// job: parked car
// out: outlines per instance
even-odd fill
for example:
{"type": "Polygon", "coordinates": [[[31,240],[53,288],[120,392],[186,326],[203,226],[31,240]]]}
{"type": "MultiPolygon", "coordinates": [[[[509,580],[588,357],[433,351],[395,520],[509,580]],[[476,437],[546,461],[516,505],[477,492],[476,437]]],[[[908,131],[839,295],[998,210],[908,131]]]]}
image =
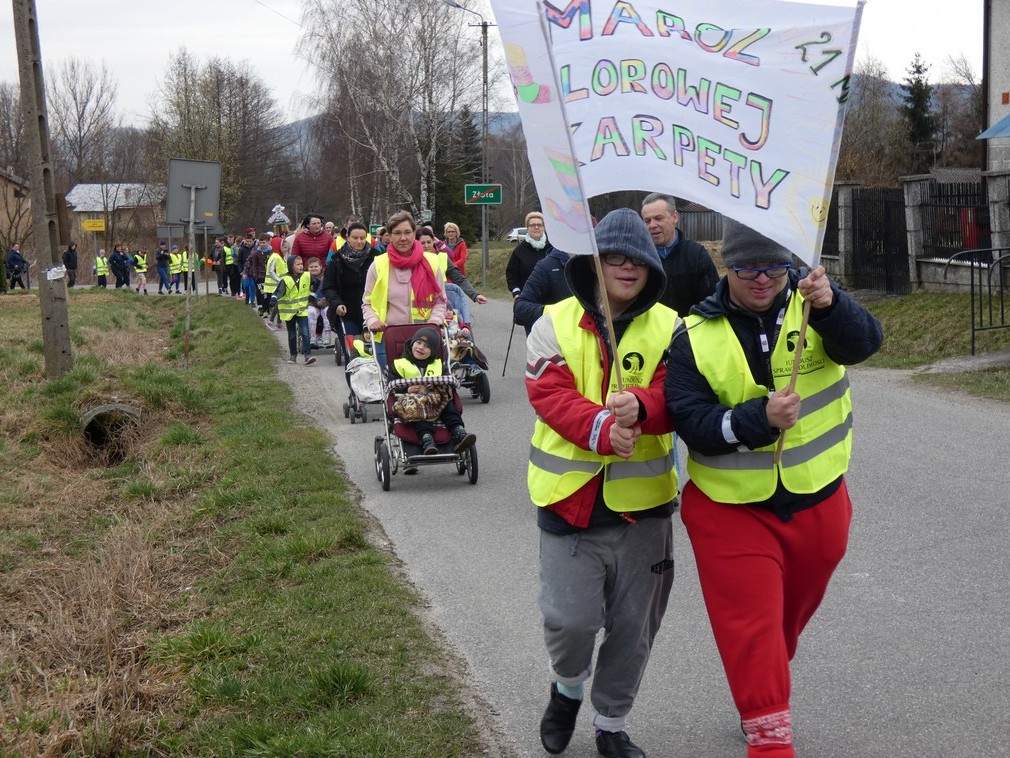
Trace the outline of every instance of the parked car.
{"type": "Polygon", "coordinates": [[[527,229],[524,225],[523,227],[515,227],[507,234],[506,239],[509,242],[514,244],[519,242],[523,235],[527,234],[527,229]]]}

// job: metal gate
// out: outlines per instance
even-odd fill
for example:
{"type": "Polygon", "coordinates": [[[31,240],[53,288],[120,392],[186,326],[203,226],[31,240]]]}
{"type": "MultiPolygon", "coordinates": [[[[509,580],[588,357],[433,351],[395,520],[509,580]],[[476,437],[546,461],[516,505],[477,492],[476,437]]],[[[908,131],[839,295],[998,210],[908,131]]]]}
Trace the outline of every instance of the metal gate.
{"type": "Polygon", "coordinates": [[[892,294],[908,294],[911,290],[905,217],[904,195],[902,189],[860,188],[853,191],[853,223],[854,229],[853,276],[855,288],[882,291],[892,294]]]}

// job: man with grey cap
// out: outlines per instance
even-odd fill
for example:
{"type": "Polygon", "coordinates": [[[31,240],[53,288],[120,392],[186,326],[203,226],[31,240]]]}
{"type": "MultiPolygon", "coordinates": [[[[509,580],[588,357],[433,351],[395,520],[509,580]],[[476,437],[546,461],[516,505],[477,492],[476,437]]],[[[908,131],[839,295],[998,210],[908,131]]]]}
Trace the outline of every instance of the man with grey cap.
{"type": "Polygon", "coordinates": [[[672,513],[679,490],[672,454],[672,427],[664,403],[665,354],[678,319],[674,311],[658,303],[666,284],[666,275],[642,219],[628,208],[606,215],[594,229],[604,277],[599,283],[592,255],[574,255],[564,268],[573,296],[549,306],[534,325],[527,342],[526,388],[537,415],[528,468],[528,486],[540,527],[540,604],[551,679],[550,698],[540,726],[541,743],[550,754],[564,751],[572,737],[584,693],[584,683],[593,673],[590,714],[597,750],[609,758],[641,758],[646,754],[630,740],[625,727],[665,611],[673,580],[672,513]],[[605,296],[612,312],[614,333],[609,341],[601,303],[605,296]],[[593,675],[596,635],[603,628],[607,632],[596,656],[593,675]],[[624,386],[618,392],[617,365],[624,386]]]}
{"type": "Polygon", "coordinates": [[[811,272],[793,270],[791,252],[750,228],[725,219],[722,258],[728,270],[714,294],[693,308],[675,334],[667,364],[666,389],[668,410],[689,450],[687,469],[691,479],[683,491],[682,517],[695,553],[699,577],[712,628],[748,744],[747,758],[794,758],[790,706],[790,661],[796,652],[799,636],[819,605],[834,570],[845,553],[852,510],[844,478],[852,447],[852,403],[845,366],[863,361],[879,349],[883,334],[876,319],[828,279],[820,265],[811,272]],[[800,337],[804,301],[811,306],[794,392],[787,392],[800,337]],[[782,456],[776,463],[775,448],[782,437],[782,456]]]}

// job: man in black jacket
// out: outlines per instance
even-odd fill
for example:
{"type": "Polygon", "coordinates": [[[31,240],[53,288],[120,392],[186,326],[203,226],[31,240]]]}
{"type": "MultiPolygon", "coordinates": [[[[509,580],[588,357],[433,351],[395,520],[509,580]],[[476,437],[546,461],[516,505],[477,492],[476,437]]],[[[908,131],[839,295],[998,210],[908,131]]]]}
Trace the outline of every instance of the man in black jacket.
{"type": "Polygon", "coordinates": [[[658,193],[651,193],[644,198],[641,213],[662,261],[667,277],[667,289],[660,299],[661,303],[673,309],[682,317],[688,315],[690,308],[714,292],[720,277],[710,256],[702,245],[686,238],[678,227],[679,217],[675,199],[669,195],[658,193]]]}
{"type": "Polygon", "coordinates": [[[553,247],[546,257],[537,262],[514,302],[514,322],[523,325],[528,336],[535,322],[543,313],[545,306],[561,301],[572,295],[565,273],[565,266],[569,258],[568,254],[553,247]]]}
{"type": "Polygon", "coordinates": [[[694,550],[701,587],[730,688],[748,743],[747,758],[795,758],[791,727],[789,662],[796,652],[799,636],[819,605],[833,573],[846,550],[852,507],[845,482],[852,442],[852,400],[845,366],[863,361],[879,349],[884,335],[876,318],[828,279],[822,266],[809,272],[793,270],[791,252],[750,228],[725,219],[722,257],[728,271],[713,295],[701,302],[676,330],[669,353],[665,383],[667,409],[689,451],[687,470],[691,478],[682,494],[682,519],[694,550]],[[802,353],[794,391],[789,391],[792,369],[802,341],[802,353]],[[808,327],[801,342],[804,303],[810,306],[808,327]],[[782,442],[781,459],[775,459],[776,443],[782,442]]]}

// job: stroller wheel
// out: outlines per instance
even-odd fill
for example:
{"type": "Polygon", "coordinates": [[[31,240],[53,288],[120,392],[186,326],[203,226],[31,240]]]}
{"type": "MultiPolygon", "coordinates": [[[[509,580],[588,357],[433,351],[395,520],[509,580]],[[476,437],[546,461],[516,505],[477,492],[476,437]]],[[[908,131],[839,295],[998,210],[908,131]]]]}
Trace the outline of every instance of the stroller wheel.
{"type": "Polygon", "coordinates": [[[478,375],[479,393],[482,404],[486,404],[489,402],[491,393],[489,377],[486,372],[480,372],[478,375]]]}
{"type": "Polygon", "coordinates": [[[366,408],[364,405],[360,405],[359,412],[360,420],[364,423],[368,421],[368,417],[366,408]]]}
{"type": "Polygon", "coordinates": [[[470,484],[476,484],[478,477],[478,465],[477,450],[475,444],[461,453],[470,484]]]}
{"type": "Polygon", "coordinates": [[[343,363],[343,355],[339,345],[335,343],[334,350],[335,362],[337,366],[341,366],[343,363]]]}
{"type": "Polygon", "coordinates": [[[351,424],[353,425],[356,423],[357,417],[357,413],[355,412],[350,412],[349,415],[349,419],[351,424]]]}
{"type": "Polygon", "coordinates": [[[350,412],[350,407],[349,403],[345,402],[342,406],[343,412],[345,418],[349,418],[350,412]]]}
{"type": "Polygon", "coordinates": [[[391,465],[389,449],[385,440],[377,440],[375,448],[375,465],[377,478],[381,485],[383,491],[389,491],[391,484],[391,465]]]}

